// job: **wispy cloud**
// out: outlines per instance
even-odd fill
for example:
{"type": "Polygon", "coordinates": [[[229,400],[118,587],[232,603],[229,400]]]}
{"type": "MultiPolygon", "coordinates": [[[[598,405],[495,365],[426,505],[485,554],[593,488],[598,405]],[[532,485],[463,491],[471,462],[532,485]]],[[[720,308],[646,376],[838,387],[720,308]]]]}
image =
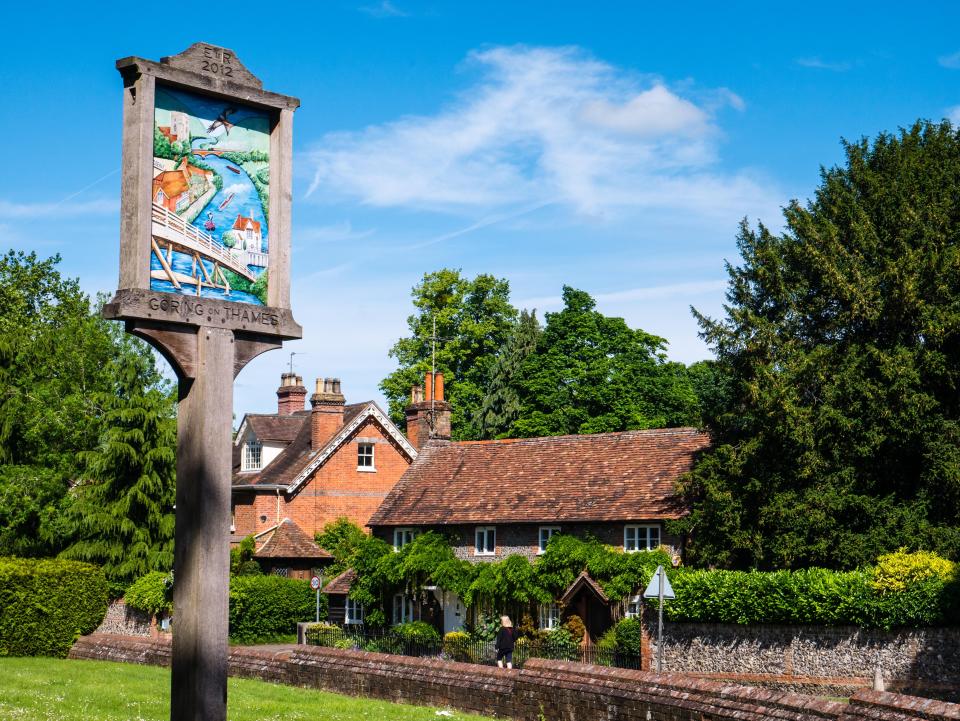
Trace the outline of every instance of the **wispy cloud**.
{"type": "Polygon", "coordinates": [[[960,126],[960,104],[946,109],[945,113],[945,117],[952,123],[957,126],[960,126]]]}
{"type": "Polygon", "coordinates": [[[0,215],[8,220],[31,219],[49,217],[63,217],[85,215],[101,215],[115,213],[119,208],[119,202],[114,199],[100,199],[78,202],[68,200],[54,203],[27,203],[13,202],[0,199],[0,215]]]}
{"type": "Polygon", "coordinates": [[[362,6],[358,9],[362,12],[372,17],[379,18],[407,17],[408,13],[400,9],[388,0],[383,0],[379,3],[374,5],[362,6]]]}
{"type": "Polygon", "coordinates": [[[744,174],[722,174],[714,170],[721,133],[715,116],[724,106],[743,110],[743,100],[729,89],[679,91],[655,76],[640,76],[595,59],[578,48],[499,47],[470,54],[467,64],[480,70],[480,80],[435,115],[406,117],[359,131],[328,134],[309,154],[315,172],[308,196],[322,189],[324,199],[351,198],[373,206],[436,210],[501,212],[522,205],[552,202],[582,214],[597,215],[621,207],[641,209],[664,205],[710,211],[716,207],[754,207],[757,197],[769,197],[769,191],[744,174]]]}
{"type": "Polygon", "coordinates": [[[356,230],[350,221],[346,220],[330,225],[298,228],[293,232],[296,243],[333,243],[360,240],[374,235],[375,229],[356,230]]]}
{"type": "Polygon", "coordinates": [[[846,72],[853,68],[854,63],[843,61],[828,61],[824,60],[818,56],[798,58],[794,61],[802,67],[825,70],[836,72],[846,72]]]}
{"type": "Polygon", "coordinates": [[[552,201],[544,201],[510,212],[497,214],[483,218],[468,226],[435,237],[421,242],[397,248],[396,250],[405,251],[419,249],[457,238],[468,234],[500,223],[519,218],[551,205],[552,201]]]}
{"type": "MultiPolygon", "coordinates": [[[[599,303],[619,303],[631,301],[650,300],[659,300],[668,298],[691,297],[712,293],[725,289],[728,281],[722,280],[711,281],[691,282],[655,286],[632,288],[606,293],[593,294],[594,299],[599,303]]],[[[524,308],[550,309],[561,307],[563,302],[561,296],[546,296],[517,301],[516,306],[524,308]]]]}
{"type": "Polygon", "coordinates": [[[938,57],[938,63],[943,67],[951,69],[960,69],[960,50],[951,54],[945,55],[938,57]]]}

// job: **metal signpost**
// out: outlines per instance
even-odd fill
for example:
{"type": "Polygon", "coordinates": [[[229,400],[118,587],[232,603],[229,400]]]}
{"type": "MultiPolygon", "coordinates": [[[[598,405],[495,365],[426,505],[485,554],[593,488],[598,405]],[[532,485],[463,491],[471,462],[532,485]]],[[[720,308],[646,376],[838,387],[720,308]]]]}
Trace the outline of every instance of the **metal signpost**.
{"type": "Polygon", "coordinates": [[[316,622],[319,623],[320,619],[320,595],[321,581],[318,576],[312,576],[310,582],[310,586],[316,593],[316,622]]]}
{"type": "Polygon", "coordinates": [[[117,61],[124,88],[120,278],[116,295],[104,309],[105,318],[125,321],[127,331],[151,343],[174,367],[179,385],[176,501],[174,615],[170,719],[174,721],[226,721],[232,399],[233,379],[253,357],[303,335],[290,310],[289,291],[292,123],[298,99],[265,91],[260,82],[229,49],[198,42],[180,54],[156,62],[132,56],[117,61]]]}
{"type": "Polygon", "coordinates": [[[675,595],[662,565],[658,565],[654,575],[643,594],[644,598],[658,598],[658,622],[657,645],[657,673],[662,672],[662,642],[663,620],[663,608],[664,600],[670,600],[675,599],[675,595]]]}

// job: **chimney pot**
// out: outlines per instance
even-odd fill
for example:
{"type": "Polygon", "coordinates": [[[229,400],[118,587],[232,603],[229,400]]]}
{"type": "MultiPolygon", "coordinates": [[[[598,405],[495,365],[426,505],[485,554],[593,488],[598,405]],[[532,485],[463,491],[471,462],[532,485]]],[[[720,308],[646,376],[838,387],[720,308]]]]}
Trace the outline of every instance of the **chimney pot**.
{"type": "Polygon", "coordinates": [[[442,373],[436,373],[434,376],[434,398],[438,401],[444,401],[444,378],[442,373]]]}
{"type": "Polygon", "coordinates": [[[281,384],[277,391],[278,403],[277,415],[290,415],[299,411],[303,411],[307,394],[307,390],[302,384],[302,378],[296,374],[290,373],[283,373],[281,377],[281,384]]]}
{"type": "Polygon", "coordinates": [[[424,400],[429,401],[434,398],[433,391],[433,372],[425,372],[424,395],[424,400]]]}
{"type": "Polygon", "coordinates": [[[345,400],[340,391],[340,380],[335,378],[316,378],[316,391],[311,398],[312,409],[311,418],[311,445],[314,450],[321,448],[339,431],[343,424],[343,420],[345,400]]]}

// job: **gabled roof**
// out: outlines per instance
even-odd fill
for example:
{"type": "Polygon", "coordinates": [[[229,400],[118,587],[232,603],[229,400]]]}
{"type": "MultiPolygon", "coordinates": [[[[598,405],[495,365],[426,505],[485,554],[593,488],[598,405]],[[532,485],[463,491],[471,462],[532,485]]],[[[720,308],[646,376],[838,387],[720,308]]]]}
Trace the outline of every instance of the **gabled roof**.
{"type": "Polygon", "coordinates": [[[289,443],[295,439],[304,421],[309,418],[309,411],[302,411],[289,415],[265,414],[247,414],[242,421],[235,440],[235,445],[239,445],[245,434],[246,429],[251,429],[258,440],[289,443]]]}
{"type": "Polygon", "coordinates": [[[276,528],[268,540],[254,554],[254,558],[273,558],[330,559],[334,558],[330,553],[322,549],[295,523],[289,519],[284,519],[276,528]]]}
{"type": "Polygon", "coordinates": [[[582,571],[579,575],[561,596],[560,601],[563,605],[568,605],[579,590],[584,589],[591,593],[599,600],[605,604],[609,603],[609,599],[602,589],[589,575],[586,571],[582,571]]]}
{"type": "Polygon", "coordinates": [[[429,441],[369,521],[369,526],[441,525],[467,523],[509,523],[618,521],[674,519],[687,513],[674,490],[675,481],[692,466],[696,454],[709,446],[709,435],[691,427],[614,433],[476,442],[429,441]]]}
{"type": "Polygon", "coordinates": [[[245,230],[251,228],[258,233],[261,231],[260,223],[251,217],[243,216],[242,214],[238,214],[233,226],[233,230],[245,230]]]}
{"type": "Polygon", "coordinates": [[[328,583],[321,591],[329,595],[344,595],[348,594],[353,582],[357,577],[357,573],[354,569],[350,568],[337,576],[328,583]]]}
{"type": "MultiPolygon", "coordinates": [[[[368,420],[373,419],[407,456],[412,459],[417,458],[417,451],[384,412],[372,401],[344,406],[344,421],[339,431],[319,450],[314,450],[311,445],[310,411],[299,412],[289,416],[256,416],[252,423],[262,423],[266,418],[281,419],[290,426],[285,431],[296,430],[288,446],[260,472],[239,472],[240,460],[240,448],[239,443],[245,428],[254,417],[248,415],[241,426],[234,449],[233,468],[233,488],[282,487],[289,493],[295,492],[338,449],[368,420]]],[[[259,437],[254,426],[254,433],[259,437]]]]}

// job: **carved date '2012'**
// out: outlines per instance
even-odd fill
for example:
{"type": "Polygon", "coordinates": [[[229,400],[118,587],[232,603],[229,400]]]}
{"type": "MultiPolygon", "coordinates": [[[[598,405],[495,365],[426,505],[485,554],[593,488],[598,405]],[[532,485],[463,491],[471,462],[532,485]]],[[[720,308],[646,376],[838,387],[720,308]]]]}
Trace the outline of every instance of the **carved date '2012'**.
{"type": "Polygon", "coordinates": [[[230,62],[232,58],[229,53],[221,52],[211,47],[204,47],[204,58],[201,62],[201,66],[202,70],[227,77],[233,77],[233,68],[230,62]]]}

